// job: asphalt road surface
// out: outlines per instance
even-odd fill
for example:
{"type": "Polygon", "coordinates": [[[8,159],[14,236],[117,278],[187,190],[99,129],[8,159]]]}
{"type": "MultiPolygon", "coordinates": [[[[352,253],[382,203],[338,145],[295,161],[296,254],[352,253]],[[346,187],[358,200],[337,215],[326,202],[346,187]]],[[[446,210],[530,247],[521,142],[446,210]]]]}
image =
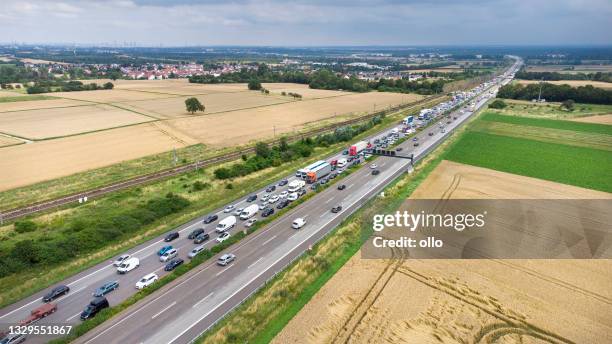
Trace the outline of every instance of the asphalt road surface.
{"type": "MultiPolygon", "coordinates": [[[[217,266],[215,257],[131,307],[120,315],[103,324],[77,340],[78,343],[188,343],[206,330],[263,285],[267,281],[327,234],[345,218],[378,193],[388,184],[408,169],[409,160],[380,157],[367,163],[376,162],[381,174],[373,176],[370,168],[361,168],[339,182],[346,185],[346,189],[341,191],[334,186],[324,190],[300,206],[291,210],[268,225],[222,252],[235,254],[238,258],[228,266],[217,266]],[[291,229],[291,223],[298,217],[306,219],[306,225],[299,230],[291,229]],[[342,204],[343,210],[338,213],[331,213],[331,207],[342,204]]],[[[125,252],[140,258],[140,266],[125,275],[118,275],[110,262],[99,264],[62,282],[71,288],[70,293],[54,301],[58,306],[57,312],[41,320],[36,324],[76,324],[80,322],[79,315],[92,298],[92,292],[99,286],[108,281],[119,281],[120,287],[106,296],[111,306],[119,303],[136,292],[135,283],[144,275],[154,272],[163,277],[165,263],[160,262],[156,253],[158,249],[166,244],[161,236],[125,252]]],[[[436,123],[418,133],[420,146],[414,148],[412,140],[404,141],[402,154],[414,153],[415,158],[421,158],[442,141],[458,126],[471,116],[472,111],[462,113],[458,111],[451,115],[459,118],[446,125],[447,118],[441,119],[445,124],[445,134],[436,123]]],[[[178,228],[181,237],[168,244],[178,249],[180,257],[186,260],[188,252],[196,245],[186,237],[193,229],[202,228],[211,234],[211,239],[204,244],[208,249],[215,244],[214,228],[219,221],[204,225],[202,216],[178,228]]],[[[5,327],[27,317],[31,310],[41,305],[46,290],[0,310],[0,323],[5,327]]],[[[42,337],[30,336],[26,343],[41,343],[46,340],[42,337]]],[[[247,206],[246,197],[234,203],[237,209],[247,206]]],[[[490,97],[488,89],[486,98],[477,100],[476,108],[481,107],[490,97]]],[[[230,233],[244,230],[240,219],[230,233]]],[[[219,208],[216,212],[220,220],[229,215],[219,208]]],[[[273,194],[278,194],[288,186],[277,187],[273,194]]],[[[261,190],[257,192],[258,202],[266,190],[261,190]]],[[[382,137],[391,129],[372,137],[382,137]]],[[[340,153],[326,160],[340,158],[340,153]]],[[[295,177],[287,178],[290,183],[295,177]]]]}

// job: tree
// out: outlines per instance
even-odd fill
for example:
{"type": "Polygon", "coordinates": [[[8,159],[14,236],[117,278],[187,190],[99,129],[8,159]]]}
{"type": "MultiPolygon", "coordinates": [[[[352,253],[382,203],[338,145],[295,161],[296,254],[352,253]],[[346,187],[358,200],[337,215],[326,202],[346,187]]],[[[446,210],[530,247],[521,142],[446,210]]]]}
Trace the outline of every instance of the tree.
{"type": "Polygon", "coordinates": [[[248,89],[251,90],[261,90],[262,88],[262,86],[258,79],[251,79],[248,83],[248,89]]]}
{"type": "Polygon", "coordinates": [[[262,142],[258,142],[255,147],[256,155],[263,158],[266,158],[270,156],[270,149],[266,143],[262,142]]]}
{"type": "Polygon", "coordinates": [[[574,110],[574,106],[575,104],[574,100],[570,99],[569,99],[562,102],[561,107],[567,109],[568,111],[572,111],[574,110]]]}
{"type": "Polygon", "coordinates": [[[502,109],[506,107],[507,105],[503,100],[497,99],[491,103],[488,107],[494,109],[502,109]]]}
{"type": "Polygon", "coordinates": [[[108,90],[113,89],[114,85],[113,83],[109,82],[108,82],[104,84],[103,87],[104,89],[108,90]]]}
{"type": "Polygon", "coordinates": [[[200,102],[197,98],[193,97],[185,100],[186,110],[192,114],[193,114],[198,111],[200,111],[204,112],[206,107],[202,104],[200,102]]]}

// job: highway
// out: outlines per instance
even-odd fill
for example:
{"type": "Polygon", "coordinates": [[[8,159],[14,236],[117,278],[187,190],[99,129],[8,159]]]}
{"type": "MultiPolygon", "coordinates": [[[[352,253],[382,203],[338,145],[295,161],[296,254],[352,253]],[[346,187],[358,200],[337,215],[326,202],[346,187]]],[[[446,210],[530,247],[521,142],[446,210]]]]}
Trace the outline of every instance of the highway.
{"type": "MultiPolygon", "coordinates": [[[[78,343],[188,343],[205,331],[254,292],[333,229],[345,218],[378,193],[387,185],[408,169],[409,160],[380,157],[369,162],[375,161],[380,171],[379,175],[373,176],[370,168],[361,168],[339,181],[348,187],[343,191],[333,186],[318,193],[305,203],[286,213],[268,225],[224,251],[237,255],[236,261],[225,267],[217,266],[216,257],[202,264],[77,340],[78,343]],[[307,224],[299,230],[291,229],[291,223],[298,217],[306,218],[307,224]],[[329,210],[336,205],[342,205],[342,211],[334,214],[329,210]]],[[[120,287],[106,296],[111,305],[116,305],[136,292],[134,285],[143,275],[154,272],[162,277],[166,272],[156,253],[159,248],[165,244],[161,236],[125,252],[140,258],[140,267],[124,275],[118,275],[114,266],[109,262],[97,265],[64,281],[71,289],[69,294],[55,301],[58,306],[57,312],[38,323],[45,324],[78,323],[80,314],[92,297],[92,292],[105,282],[116,280],[120,282],[120,287]]],[[[416,159],[420,159],[450,135],[452,131],[472,115],[473,111],[457,112],[451,115],[459,117],[445,126],[446,132],[442,133],[438,124],[432,125],[417,134],[420,145],[416,148],[409,139],[401,145],[404,154],[414,153],[416,159]]],[[[42,304],[41,299],[47,289],[1,310],[0,321],[3,326],[14,324],[27,317],[30,311],[42,304]]],[[[193,229],[202,228],[212,233],[218,221],[206,225],[202,223],[204,215],[178,228],[181,237],[169,243],[179,250],[179,257],[187,260],[187,253],[196,245],[186,237],[193,229]]],[[[475,109],[483,106],[490,96],[489,89],[482,92],[488,97],[476,100],[475,109]]],[[[26,343],[38,343],[46,341],[41,337],[30,336],[26,343]]],[[[234,203],[239,209],[248,205],[245,197],[234,203]]],[[[241,220],[230,232],[235,233],[244,229],[241,220]]],[[[216,234],[211,233],[211,239],[204,244],[208,249],[213,245],[216,234]]],[[[229,215],[217,208],[219,220],[229,215]]],[[[278,186],[274,195],[287,188],[278,186]]],[[[266,191],[262,189],[257,192],[259,199],[266,191]]],[[[388,133],[389,129],[374,136],[379,137],[388,133]]],[[[340,153],[326,160],[340,158],[340,153]]],[[[290,182],[296,178],[292,176],[287,178],[290,182]]]]}

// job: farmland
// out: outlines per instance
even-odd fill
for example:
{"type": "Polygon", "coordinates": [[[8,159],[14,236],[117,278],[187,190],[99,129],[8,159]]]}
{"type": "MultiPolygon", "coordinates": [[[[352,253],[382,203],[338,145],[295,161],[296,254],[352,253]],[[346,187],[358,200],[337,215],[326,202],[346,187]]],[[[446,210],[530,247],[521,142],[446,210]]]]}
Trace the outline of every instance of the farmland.
{"type": "Polygon", "coordinates": [[[572,119],[590,116],[598,116],[610,114],[612,113],[612,105],[589,104],[576,103],[573,111],[568,111],[562,108],[560,103],[553,103],[549,102],[545,103],[533,103],[528,101],[512,100],[503,100],[509,105],[503,109],[495,109],[496,112],[508,115],[526,117],[556,119],[572,119]]]}
{"type": "MultiPolygon", "coordinates": [[[[16,136],[3,138],[1,146],[18,143],[20,137],[34,140],[31,144],[3,147],[0,151],[0,168],[7,177],[0,180],[0,190],[6,190],[146,156],[202,143],[212,150],[245,144],[342,120],[398,104],[413,102],[423,97],[418,95],[375,92],[357,94],[338,91],[310,90],[307,85],[289,84],[264,84],[270,91],[269,96],[256,91],[248,91],[245,84],[189,84],[186,79],[141,81],[121,80],[115,82],[115,89],[109,90],[50,93],[55,99],[0,103],[0,133],[16,136]],[[184,102],[187,96],[195,96],[206,106],[205,111],[192,115],[186,112],[184,102]],[[296,100],[289,96],[282,96],[280,92],[294,92],[302,94],[302,100],[296,100]]],[[[87,80],[101,84],[107,80],[87,80]]]]}
{"type": "MultiPolygon", "coordinates": [[[[425,343],[454,343],[479,342],[479,338],[489,338],[491,343],[512,342],[539,342],[538,338],[553,338],[561,342],[609,342],[612,310],[608,301],[612,296],[608,287],[611,269],[609,260],[386,260],[362,259],[358,252],[315,295],[274,339],[273,343],[303,343],[355,342],[394,343],[409,338],[425,343]]],[[[610,198],[610,194],[451,162],[443,160],[412,194],[411,198],[438,199],[444,198],[459,199],[530,199],[547,198],[588,199],[610,198]]]]}
{"type": "Polygon", "coordinates": [[[612,66],[610,65],[586,64],[581,65],[530,65],[526,66],[526,72],[555,72],[571,74],[578,73],[585,73],[608,72],[612,72],[612,66]]]}
{"type": "MultiPolygon", "coordinates": [[[[563,84],[569,85],[573,87],[577,87],[582,86],[591,85],[594,87],[606,89],[612,89],[612,83],[598,81],[584,80],[559,80],[557,81],[545,81],[545,82],[557,85],[565,85],[563,84]]],[[[537,80],[519,80],[518,82],[522,84],[536,84],[540,82],[537,80]]]]}

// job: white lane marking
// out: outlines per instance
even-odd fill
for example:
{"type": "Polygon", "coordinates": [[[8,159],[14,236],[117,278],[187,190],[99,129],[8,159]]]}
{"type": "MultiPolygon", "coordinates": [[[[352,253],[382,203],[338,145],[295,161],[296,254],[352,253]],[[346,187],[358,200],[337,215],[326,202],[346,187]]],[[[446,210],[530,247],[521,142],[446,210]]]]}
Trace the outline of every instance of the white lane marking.
{"type": "Polygon", "coordinates": [[[350,188],[354,186],[354,182],[353,184],[351,184],[347,187],[350,188]]]}
{"type": "Polygon", "coordinates": [[[325,216],[326,214],[327,216],[327,212],[325,212],[319,216],[321,218],[325,216]]]}
{"type": "Polygon", "coordinates": [[[165,266],[161,266],[161,267],[153,271],[154,273],[162,270],[166,267],[165,266]]]}
{"type": "Polygon", "coordinates": [[[73,319],[81,314],[81,312],[78,313],[70,317],[65,320],[67,322],[69,322],[73,319]]]}
{"type": "Polygon", "coordinates": [[[333,197],[329,199],[324,203],[327,204],[333,200],[334,198],[333,197]]]}
{"type": "Polygon", "coordinates": [[[275,235],[273,236],[261,244],[261,246],[264,246],[265,245],[277,237],[277,235],[275,235]]]}
{"type": "Polygon", "coordinates": [[[219,276],[220,275],[224,272],[231,268],[231,267],[235,265],[232,265],[234,264],[230,265],[226,268],[218,272],[215,276],[219,276]]]}
{"type": "Polygon", "coordinates": [[[151,319],[155,319],[156,317],[160,315],[167,310],[176,304],[177,303],[176,301],[172,303],[163,309],[159,312],[152,316],[151,319]]]}
{"type": "Polygon", "coordinates": [[[263,259],[263,257],[261,257],[247,267],[247,269],[249,269],[263,259]]]}
{"type": "Polygon", "coordinates": [[[199,301],[195,304],[191,307],[193,308],[196,308],[198,306],[203,302],[209,298],[215,293],[213,292],[212,292],[206,296],[199,301]]]}

